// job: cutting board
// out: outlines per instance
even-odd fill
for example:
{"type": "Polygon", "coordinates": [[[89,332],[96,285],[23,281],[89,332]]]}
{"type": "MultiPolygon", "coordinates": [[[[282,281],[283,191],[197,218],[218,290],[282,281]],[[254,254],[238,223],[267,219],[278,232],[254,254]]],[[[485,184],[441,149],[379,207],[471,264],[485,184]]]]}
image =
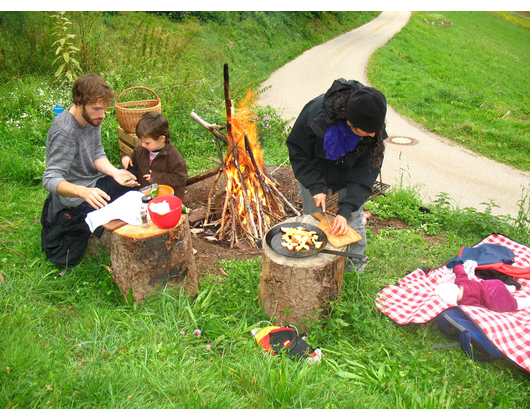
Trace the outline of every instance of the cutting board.
{"type": "MultiPolygon", "coordinates": [[[[358,242],[362,239],[360,235],[355,230],[348,226],[348,230],[346,234],[341,236],[330,234],[330,227],[326,218],[323,214],[319,212],[315,212],[314,215],[321,223],[317,226],[326,233],[329,243],[334,247],[338,248],[358,242]]],[[[328,216],[331,226],[333,226],[334,218],[328,216]]]]}

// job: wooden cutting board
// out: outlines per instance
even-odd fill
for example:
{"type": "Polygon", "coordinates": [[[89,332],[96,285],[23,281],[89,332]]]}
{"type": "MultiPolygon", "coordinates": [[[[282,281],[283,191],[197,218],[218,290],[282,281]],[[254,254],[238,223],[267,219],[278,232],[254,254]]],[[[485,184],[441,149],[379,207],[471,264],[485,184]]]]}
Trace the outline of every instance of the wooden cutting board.
{"type": "MultiPolygon", "coordinates": [[[[334,247],[338,248],[358,242],[362,239],[359,233],[358,233],[348,225],[348,232],[344,235],[339,236],[330,234],[330,227],[326,218],[323,214],[319,212],[315,212],[314,215],[321,223],[317,226],[326,233],[329,243],[334,247]]],[[[334,218],[328,216],[331,226],[333,226],[334,218]]]]}

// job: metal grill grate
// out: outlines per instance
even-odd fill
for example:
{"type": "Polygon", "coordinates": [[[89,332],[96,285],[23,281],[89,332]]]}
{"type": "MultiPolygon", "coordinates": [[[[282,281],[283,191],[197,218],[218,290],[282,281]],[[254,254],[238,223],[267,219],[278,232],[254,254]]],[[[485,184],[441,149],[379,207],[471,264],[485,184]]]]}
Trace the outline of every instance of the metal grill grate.
{"type": "MultiPolygon", "coordinates": [[[[336,216],[338,210],[338,192],[332,195],[330,190],[327,197],[326,206],[326,213],[336,216]]],[[[376,196],[384,194],[384,192],[390,188],[390,185],[382,183],[381,176],[378,182],[377,180],[374,185],[372,190],[372,194],[369,199],[371,199],[376,196]]],[[[296,203],[300,206],[302,206],[301,200],[297,200],[296,203]]]]}
{"type": "MultiPolygon", "coordinates": [[[[329,193],[328,196],[326,206],[327,213],[332,214],[336,216],[338,209],[338,191],[337,193],[330,195],[329,193]]],[[[372,194],[369,199],[371,199],[376,196],[384,194],[384,192],[390,188],[390,185],[382,183],[382,181],[380,180],[375,182],[372,190],[372,194]]]]}

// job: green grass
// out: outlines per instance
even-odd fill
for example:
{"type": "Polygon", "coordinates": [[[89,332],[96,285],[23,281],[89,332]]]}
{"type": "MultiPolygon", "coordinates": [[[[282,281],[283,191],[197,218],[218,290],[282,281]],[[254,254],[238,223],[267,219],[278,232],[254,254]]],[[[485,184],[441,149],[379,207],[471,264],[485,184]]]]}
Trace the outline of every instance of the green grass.
{"type": "MultiPolygon", "coordinates": [[[[521,201],[521,213],[515,218],[491,216],[491,211],[453,210],[448,197],[442,196],[425,211],[418,191],[396,187],[386,196],[370,201],[366,208],[382,219],[397,218],[407,223],[406,229],[386,228],[376,233],[368,226],[368,267],[363,274],[345,273],[342,292],[326,317],[311,324],[309,344],[322,347],[325,357],[320,365],[312,366],[262,354],[249,331],[255,324],[267,318],[256,299],[261,259],[220,262],[227,276],[207,275],[200,279],[199,296],[193,301],[175,291],[164,290],[139,305],[124,302],[109,272],[110,256],[101,249],[85,256],[78,265],[65,270],[48,262],[40,249],[40,214],[46,193],[40,184],[44,163],[45,136],[52,119],[52,104],[68,102],[68,89],[57,89],[43,60],[16,60],[10,55],[12,74],[2,73],[0,134],[0,252],[0,408],[305,408],[328,409],[447,408],[528,408],[528,374],[506,362],[482,363],[470,361],[459,348],[433,350],[431,346],[449,341],[431,324],[398,326],[376,309],[373,299],[379,290],[421,266],[437,267],[456,255],[461,246],[470,246],[494,231],[529,245],[528,201],[521,201]],[[201,329],[200,338],[192,332],[201,329]]],[[[192,16],[177,22],[147,13],[102,13],[85,39],[96,70],[103,73],[118,92],[131,85],[144,85],[159,90],[177,144],[195,174],[211,164],[204,156],[217,156],[210,135],[188,117],[192,109],[211,123],[223,121],[222,64],[229,61],[234,100],[241,100],[248,88],[257,87],[277,67],[313,45],[378,14],[274,14],[250,13],[211,14],[209,21],[192,16]]],[[[268,164],[282,163],[287,155],[284,145],[286,125],[271,108],[254,110],[260,116],[261,138],[268,164]]],[[[485,18],[500,29],[499,39],[510,38],[516,29],[505,20],[484,14],[451,14],[452,31],[476,16],[476,32],[485,18]]],[[[422,26],[419,12],[405,29],[414,41],[418,30],[426,42],[439,36],[441,45],[448,27],[422,26]]],[[[411,89],[413,97],[399,97],[388,85],[391,105],[438,100],[438,90],[411,89]]],[[[112,160],[117,162],[116,117],[111,112],[103,124],[103,143],[112,160]]],[[[415,58],[384,83],[407,79],[409,85],[424,74],[424,66],[415,58]]],[[[29,42],[4,43],[6,51],[17,51],[21,57],[41,24],[19,32],[29,42]]],[[[411,54],[398,34],[379,54],[411,54]]],[[[459,54],[470,61],[485,50],[469,51],[456,43],[459,54]]],[[[79,27],[90,25],[90,13],[73,16],[79,27]]],[[[449,126],[458,126],[457,112],[446,113],[449,126]]],[[[506,91],[506,104],[519,98],[517,91],[506,91]]],[[[45,22],[44,15],[27,15],[27,22],[45,22]]],[[[370,77],[381,71],[371,63],[370,77]]],[[[475,38],[487,37],[489,29],[482,31],[475,38]]],[[[35,54],[47,49],[35,46],[35,54]]]]}
{"type": "Polygon", "coordinates": [[[527,70],[530,66],[530,33],[528,16],[502,13],[523,26],[519,26],[486,12],[414,12],[409,23],[381,49],[372,56],[369,65],[369,77],[372,83],[384,92],[390,105],[397,111],[436,133],[452,139],[468,148],[493,159],[526,171],[530,170],[530,104],[527,93],[529,89],[527,70]]]}

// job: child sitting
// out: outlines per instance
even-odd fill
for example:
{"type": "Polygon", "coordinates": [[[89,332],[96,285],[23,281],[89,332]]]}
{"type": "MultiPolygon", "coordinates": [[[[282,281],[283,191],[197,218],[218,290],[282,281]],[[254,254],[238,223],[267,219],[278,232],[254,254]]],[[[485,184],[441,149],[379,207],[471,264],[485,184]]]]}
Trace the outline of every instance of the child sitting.
{"type": "Polygon", "coordinates": [[[174,189],[174,194],[182,200],[184,199],[187,174],[187,167],[184,158],[171,143],[168,120],[164,115],[152,111],[144,114],[139,121],[136,127],[136,134],[141,144],[134,149],[132,153],[123,155],[121,159],[121,163],[125,169],[131,168],[137,171],[140,188],[156,183],[162,185],[168,185],[174,189]]]}
{"type": "MultiPolygon", "coordinates": [[[[453,273],[449,273],[442,283],[435,288],[436,292],[444,302],[454,305],[465,305],[482,307],[488,309],[498,312],[511,312],[524,309],[530,307],[530,298],[523,298],[515,297],[511,294],[516,290],[515,286],[507,286],[500,280],[475,280],[469,277],[464,265],[460,264],[456,264],[453,268],[453,273]]],[[[468,271],[472,273],[473,271],[472,265],[468,265],[468,271]]]]}

